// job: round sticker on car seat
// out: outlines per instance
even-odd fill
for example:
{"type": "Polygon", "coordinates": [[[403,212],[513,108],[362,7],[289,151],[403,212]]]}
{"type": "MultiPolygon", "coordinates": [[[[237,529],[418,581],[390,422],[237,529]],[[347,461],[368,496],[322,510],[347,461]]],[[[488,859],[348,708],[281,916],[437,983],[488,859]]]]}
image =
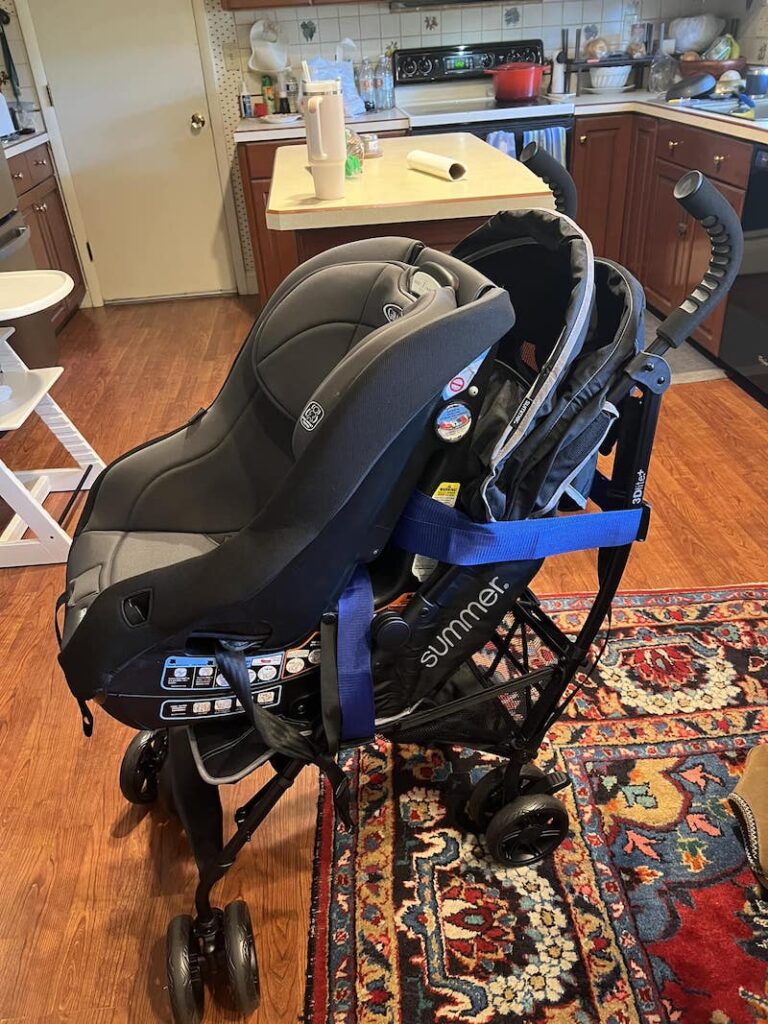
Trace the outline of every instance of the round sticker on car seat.
{"type": "Polygon", "coordinates": [[[462,439],[470,429],[472,422],[472,416],[470,408],[462,403],[451,403],[443,408],[437,415],[435,422],[435,429],[438,436],[445,442],[454,443],[462,439]]]}

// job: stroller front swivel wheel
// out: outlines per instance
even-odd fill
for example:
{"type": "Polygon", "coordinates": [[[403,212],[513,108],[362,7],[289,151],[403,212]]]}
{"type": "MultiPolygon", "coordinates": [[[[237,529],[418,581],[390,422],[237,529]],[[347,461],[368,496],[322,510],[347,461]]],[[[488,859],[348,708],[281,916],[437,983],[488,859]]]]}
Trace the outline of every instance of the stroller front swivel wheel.
{"type": "Polygon", "coordinates": [[[249,1016],[259,1006],[260,998],[259,975],[255,944],[249,911],[246,903],[242,901],[234,901],[225,907],[223,919],[223,933],[227,970],[232,997],[239,1012],[244,1016],[249,1016]]]}
{"type": "Polygon", "coordinates": [[[179,915],[170,922],[166,940],[166,967],[169,998],[175,1024],[198,1024],[202,1021],[204,1009],[204,985],[202,975],[202,957],[197,939],[194,933],[193,921],[190,915],[179,915]]]}
{"type": "Polygon", "coordinates": [[[120,768],[119,783],[122,794],[128,802],[135,804],[147,804],[154,803],[158,795],[158,778],[167,754],[167,735],[165,731],[143,730],[135,735],[124,753],[120,768]]]}
{"type": "Polygon", "coordinates": [[[531,794],[518,797],[503,807],[492,818],[486,830],[486,843],[491,856],[500,864],[517,867],[529,866],[538,863],[554,851],[568,833],[568,817],[566,809],[559,800],[549,794],[531,794]]]}

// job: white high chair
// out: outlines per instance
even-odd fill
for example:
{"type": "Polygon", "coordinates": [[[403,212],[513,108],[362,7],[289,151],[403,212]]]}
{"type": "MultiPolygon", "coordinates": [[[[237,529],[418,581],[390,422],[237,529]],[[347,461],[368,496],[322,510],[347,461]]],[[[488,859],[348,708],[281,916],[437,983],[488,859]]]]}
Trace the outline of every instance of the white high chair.
{"type": "MultiPolygon", "coordinates": [[[[0,534],[0,568],[59,563],[66,561],[71,541],[62,526],[78,494],[90,486],[104,467],[103,462],[48,393],[63,371],[62,366],[30,370],[8,342],[14,329],[0,327],[0,437],[21,427],[32,413],[36,413],[77,462],[77,468],[60,468],[13,471],[0,458],[0,497],[15,513],[0,534]],[[46,497],[52,492],[73,492],[58,521],[43,507],[46,497]],[[35,536],[25,537],[29,531],[35,536]]],[[[56,269],[0,273],[0,322],[27,316],[55,305],[73,289],[73,280],[65,273],[56,269]]]]}

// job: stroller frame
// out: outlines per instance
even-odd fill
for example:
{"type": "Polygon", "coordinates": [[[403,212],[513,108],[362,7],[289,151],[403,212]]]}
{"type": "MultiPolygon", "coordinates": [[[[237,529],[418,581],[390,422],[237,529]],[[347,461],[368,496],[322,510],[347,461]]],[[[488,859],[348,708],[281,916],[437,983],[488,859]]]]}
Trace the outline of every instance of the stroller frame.
{"type": "MultiPolygon", "coordinates": [[[[250,769],[269,761],[275,774],[234,813],[235,831],[225,843],[223,836],[223,813],[217,786],[205,781],[199,770],[187,728],[139,732],[126,752],[121,771],[121,788],[130,801],[148,803],[163,794],[183,822],[200,875],[194,898],[194,918],[182,915],[170,923],[167,948],[169,987],[176,1022],[202,1020],[204,983],[222,969],[228,974],[238,1008],[246,1015],[259,1005],[258,976],[253,935],[246,905],[236,900],[223,911],[212,904],[211,892],[308,762],[268,749],[250,769]]],[[[505,756],[507,763],[492,787],[479,783],[480,799],[470,798],[469,815],[479,825],[486,821],[488,800],[510,804],[522,795],[534,808],[551,806],[552,794],[569,784],[562,772],[543,773],[531,766],[545,735],[589,677],[600,656],[587,668],[589,656],[622,578],[633,544],[597,549],[598,586],[594,602],[576,637],[568,637],[546,613],[531,590],[525,588],[512,607],[513,624],[491,638],[491,664],[482,670],[471,657],[459,667],[473,676],[474,689],[433,708],[414,708],[377,724],[377,733],[394,741],[411,742],[410,734],[502,696],[518,697],[524,710],[519,725],[510,717],[509,737],[499,745],[485,744],[475,747],[505,756]],[[545,667],[531,665],[529,642],[532,638],[549,654],[545,667]],[[497,677],[500,665],[507,669],[507,677],[497,677]],[[513,640],[520,643],[519,654],[512,650],[513,640]]],[[[643,497],[662,397],[672,377],[663,352],[682,343],[725,294],[740,264],[740,228],[733,210],[699,172],[691,172],[679,182],[674,195],[710,234],[711,260],[703,281],[661,325],[654,342],[631,361],[609,392],[608,400],[622,410],[600,449],[615,452],[610,477],[596,471],[591,498],[605,511],[642,509],[639,539],[644,540],[651,511],[643,497]]],[[[552,185],[560,209],[575,198],[569,175],[542,155],[528,152],[526,162],[552,185]]],[[[555,821],[539,850],[533,841],[531,864],[550,853],[567,832],[567,817],[555,821]]],[[[336,807],[348,828],[352,824],[345,812],[344,784],[334,779],[336,807]]],[[[325,739],[320,722],[312,739],[321,746],[325,739]]],[[[333,613],[324,618],[323,628],[335,628],[333,613]]],[[[363,740],[340,744],[351,748],[363,740]]],[[[451,745],[450,737],[435,742],[451,745]]]]}

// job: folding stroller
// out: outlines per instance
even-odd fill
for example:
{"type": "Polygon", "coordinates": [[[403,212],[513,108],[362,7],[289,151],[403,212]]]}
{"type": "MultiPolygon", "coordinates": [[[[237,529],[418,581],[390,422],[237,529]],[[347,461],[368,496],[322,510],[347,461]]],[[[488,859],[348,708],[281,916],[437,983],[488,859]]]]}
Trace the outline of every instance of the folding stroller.
{"type": "MultiPolygon", "coordinates": [[[[528,865],[549,854],[567,833],[567,812],[554,794],[568,779],[532,764],[541,740],[574,692],[622,575],[633,541],[644,537],[649,517],[643,494],[660,398],[671,376],[661,353],[687,336],[729,288],[740,259],[740,227],[727,202],[697,173],[682,178],[675,195],[710,234],[713,255],[704,281],[664,323],[649,351],[643,351],[641,289],[621,266],[593,257],[589,241],[569,217],[549,211],[500,213],[446,256],[409,239],[388,237],[351,243],[317,256],[290,274],[265,306],[214,403],[182,427],[119,458],[103,472],[88,496],[68,561],[60,660],[89,735],[93,724],[88,700],[139,731],[124,756],[119,782],[127,799],[141,804],[163,796],[184,823],[199,870],[194,915],[173,919],[167,937],[168,988],[175,1021],[184,1024],[202,1019],[205,984],[218,969],[226,971],[237,1007],[248,1015],[259,1000],[256,953],[247,905],[238,900],[221,911],[210,904],[211,889],[305,765],[315,763],[329,780],[340,819],[350,827],[347,781],[335,758],[339,750],[383,734],[396,742],[458,744],[502,755],[507,761],[484,777],[470,798],[467,815],[501,864],[528,865]],[[566,636],[545,613],[529,586],[547,555],[597,547],[598,595],[577,637],[566,636]],[[275,775],[235,813],[236,830],[225,844],[218,785],[236,782],[267,761],[275,775]],[[614,454],[609,476],[597,468],[598,452],[614,454]],[[601,511],[576,512],[590,499],[601,511]]],[[[571,188],[563,171],[538,160],[532,164],[553,181],[561,204],[571,188]]]]}

